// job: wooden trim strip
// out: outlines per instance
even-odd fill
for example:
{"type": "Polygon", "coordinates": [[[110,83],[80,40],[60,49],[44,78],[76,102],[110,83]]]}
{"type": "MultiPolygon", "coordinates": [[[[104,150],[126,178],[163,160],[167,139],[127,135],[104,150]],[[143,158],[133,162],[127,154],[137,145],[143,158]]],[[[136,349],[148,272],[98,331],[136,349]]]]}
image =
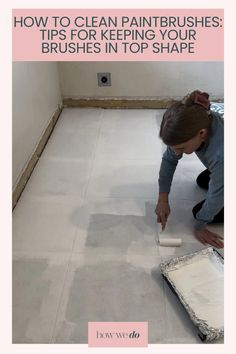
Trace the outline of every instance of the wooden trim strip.
{"type": "Polygon", "coordinates": [[[132,99],[80,99],[64,98],[63,103],[64,107],[78,107],[83,108],[81,107],[87,108],[89,107],[110,109],[115,108],[120,108],[141,109],[163,109],[168,108],[171,104],[175,102],[175,100],[169,99],[156,100],[132,99]]]}
{"type": "MultiPolygon", "coordinates": [[[[166,109],[178,100],[172,99],[108,99],[110,98],[104,99],[84,98],[80,99],[80,98],[76,99],[72,98],[63,98],[63,106],[66,107],[94,108],[102,108],[107,109],[118,108],[123,109],[121,108],[136,109],[166,109]]],[[[219,99],[215,99],[214,102],[223,102],[219,99]]]]}
{"type": "Polygon", "coordinates": [[[50,137],[58,119],[62,111],[63,107],[58,107],[50,121],[36,148],[33,154],[19,179],[17,184],[13,192],[12,199],[12,209],[14,209],[32,173],[50,137]]]}

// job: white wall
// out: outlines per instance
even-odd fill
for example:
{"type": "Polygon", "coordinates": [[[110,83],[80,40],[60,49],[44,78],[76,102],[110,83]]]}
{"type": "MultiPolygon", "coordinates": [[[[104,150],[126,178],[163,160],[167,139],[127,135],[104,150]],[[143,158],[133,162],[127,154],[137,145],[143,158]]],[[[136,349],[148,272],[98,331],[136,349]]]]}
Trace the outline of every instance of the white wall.
{"type": "Polygon", "coordinates": [[[158,97],[162,98],[167,97],[174,98],[178,98],[183,96],[190,91],[196,89],[207,91],[215,98],[223,98],[224,76],[224,69],[223,62],[63,62],[59,64],[59,68],[62,96],[67,98],[94,97],[158,97]],[[112,87],[98,87],[97,80],[97,72],[111,72],[112,87]]]}
{"type": "Polygon", "coordinates": [[[49,122],[61,101],[61,97],[59,83],[58,67],[57,63],[43,62],[15,62],[13,65],[13,78],[12,89],[13,95],[12,114],[13,136],[13,189],[32,155],[37,145],[49,122]]]}

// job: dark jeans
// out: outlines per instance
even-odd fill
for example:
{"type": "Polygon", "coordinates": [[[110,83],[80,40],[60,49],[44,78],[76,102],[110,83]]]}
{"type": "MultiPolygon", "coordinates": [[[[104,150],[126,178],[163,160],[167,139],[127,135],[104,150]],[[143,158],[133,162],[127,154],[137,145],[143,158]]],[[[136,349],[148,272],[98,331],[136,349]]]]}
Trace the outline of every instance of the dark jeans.
{"type": "MultiPolygon", "coordinates": [[[[206,170],[201,173],[200,174],[197,178],[197,184],[202,188],[206,190],[208,190],[209,183],[210,179],[210,171],[206,169],[206,170]]],[[[223,223],[224,221],[224,208],[222,208],[222,209],[214,218],[210,224],[219,223],[223,223]]],[[[192,212],[195,219],[196,217],[196,215],[200,209],[201,209],[203,204],[206,201],[204,200],[194,206],[192,210],[192,212]]]]}

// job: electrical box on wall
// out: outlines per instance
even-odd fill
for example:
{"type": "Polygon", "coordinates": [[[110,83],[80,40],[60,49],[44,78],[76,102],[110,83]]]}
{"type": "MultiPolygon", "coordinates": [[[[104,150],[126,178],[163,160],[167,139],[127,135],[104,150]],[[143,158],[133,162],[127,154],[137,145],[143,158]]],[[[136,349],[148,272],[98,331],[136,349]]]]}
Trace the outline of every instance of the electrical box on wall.
{"type": "Polygon", "coordinates": [[[97,73],[98,85],[98,86],[102,87],[103,86],[111,86],[111,73],[97,73]]]}

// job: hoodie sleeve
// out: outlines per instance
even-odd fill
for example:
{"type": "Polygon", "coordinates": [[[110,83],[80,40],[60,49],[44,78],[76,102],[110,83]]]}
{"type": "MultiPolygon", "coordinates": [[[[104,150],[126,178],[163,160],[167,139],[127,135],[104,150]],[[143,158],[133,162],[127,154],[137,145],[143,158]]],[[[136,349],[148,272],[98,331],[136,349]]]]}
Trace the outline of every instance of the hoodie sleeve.
{"type": "Polygon", "coordinates": [[[159,185],[159,193],[169,193],[170,191],[174,173],[176,169],[179,159],[183,158],[182,157],[182,153],[181,155],[176,155],[174,151],[169,147],[168,147],[163,155],[160,169],[159,174],[159,181],[158,179],[159,185]]]}
{"type": "Polygon", "coordinates": [[[212,169],[210,178],[209,187],[207,194],[206,199],[200,211],[196,214],[195,227],[196,230],[200,230],[206,227],[207,224],[211,222],[214,218],[214,216],[218,214],[224,205],[224,167],[223,162],[219,162],[221,163],[216,164],[214,168],[212,169]]]}

